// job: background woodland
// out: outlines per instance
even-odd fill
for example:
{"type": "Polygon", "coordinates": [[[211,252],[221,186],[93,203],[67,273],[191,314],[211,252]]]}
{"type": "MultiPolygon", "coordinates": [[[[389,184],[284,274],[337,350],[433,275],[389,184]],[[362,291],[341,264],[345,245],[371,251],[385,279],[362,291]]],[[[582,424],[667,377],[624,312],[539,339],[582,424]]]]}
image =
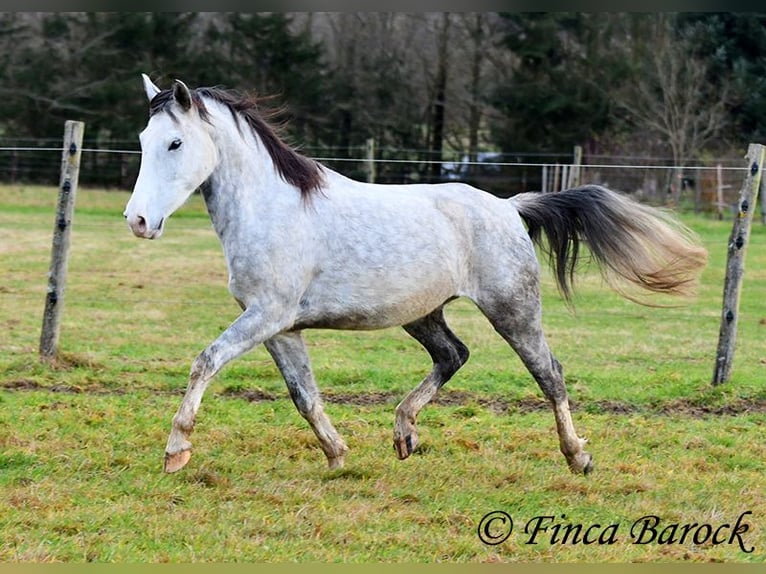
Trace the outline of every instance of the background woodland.
{"type": "MultiPolygon", "coordinates": [[[[583,146],[585,159],[603,155],[658,158],[680,168],[708,158],[742,157],[748,143],[766,140],[766,127],[759,121],[766,99],[766,13],[139,13],[21,13],[0,14],[0,145],[47,145],[59,141],[65,119],[86,121],[86,139],[92,148],[137,148],[137,134],[146,122],[147,105],[138,74],[146,71],[161,87],[178,77],[190,86],[217,85],[268,96],[263,107],[279,109],[286,138],[310,156],[340,159],[363,157],[367,140],[374,139],[378,158],[412,159],[414,163],[380,164],[376,176],[379,181],[443,180],[446,161],[475,160],[490,151],[502,161],[534,161],[540,157],[571,156],[573,145],[583,146]]],[[[90,170],[97,185],[131,187],[138,158],[128,156],[117,170],[90,170]]],[[[5,178],[36,179],[36,170],[4,167],[5,178]]],[[[363,176],[361,165],[350,162],[344,166],[348,174],[363,176]]]]}

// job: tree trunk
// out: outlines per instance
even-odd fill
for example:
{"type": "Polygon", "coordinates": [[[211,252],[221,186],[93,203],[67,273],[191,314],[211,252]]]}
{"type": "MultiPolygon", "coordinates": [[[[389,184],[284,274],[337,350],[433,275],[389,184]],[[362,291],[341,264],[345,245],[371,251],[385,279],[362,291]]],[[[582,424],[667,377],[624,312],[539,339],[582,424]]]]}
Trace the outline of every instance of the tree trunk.
{"type": "Polygon", "coordinates": [[[431,181],[438,181],[441,173],[441,165],[444,135],[445,111],[448,59],[448,36],[450,21],[449,13],[444,13],[441,33],[439,39],[439,55],[435,94],[432,117],[433,130],[430,149],[431,161],[429,173],[431,181]]]}
{"type": "Polygon", "coordinates": [[[481,69],[483,58],[482,39],[483,25],[483,15],[480,13],[475,15],[475,26],[472,31],[473,47],[473,55],[471,71],[471,95],[469,119],[469,164],[469,173],[475,173],[477,167],[474,163],[478,158],[478,139],[481,117],[481,111],[479,103],[480,97],[480,89],[481,69]]]}

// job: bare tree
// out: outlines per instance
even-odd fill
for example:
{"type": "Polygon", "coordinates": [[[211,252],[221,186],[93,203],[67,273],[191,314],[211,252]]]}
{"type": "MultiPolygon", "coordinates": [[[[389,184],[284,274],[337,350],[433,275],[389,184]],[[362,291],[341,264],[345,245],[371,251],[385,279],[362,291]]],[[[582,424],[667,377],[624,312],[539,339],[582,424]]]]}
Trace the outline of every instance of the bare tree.
{"type": "Polygon", "coordinates": [[[674,167],[673,180],[673,201],[677,205],[680,199],[684,167],[713,139],[721,133],[727,122],[727,106],[730,102],[730,83],[723,81],[714,85],[708,80],[709,65],[705,60],[694,56],[694,47],[689,38],[676,36],[673,31],[673,16],[659,14],[656,19],[647,44],[636,49],[637,63],[635,79],[617,92],[616,103],[627,115],[628,119],[638,127],[648,129],[665,140],[672,153],[674,167]]]}
{"type": "Polygon", "coordinates": [[[442,176],[440,160],[448,160],[451,152],[468,153],[473,159],[488,137],[487,123],[490,111],[488,94],[499,73],[510,69],[506,51],[499,46],[499,37],[503,34],[498,13],[458,13],[436,12],[403,13],[377,12],[319,13],[295,13],[294,24],[304,30],[310,30],[315,40],[323,46],[327,65],[337,85],[333,103],[339,146],[349,150],[360,145],[360,138],[374,137],[382,153],[388,145],[406,149],[412,158],[434,160],[419,166],[417,175],[437,179],[442,176]]]}
{"type": "Polygon", "coordinates": [[[332,103],[338,115],[338,130],[342,135],[340,145],[344,147],[358,146],[366,137],[375,137],[381,144],[412,145],[424,145],[419,130],[428,115],[428,100],[423,86],[425,82],[417,55],[421,54],[424,31],[421,15],[378,12],[353,12],[349,13],[314,13],[309,21],[308,17],[296,18],[296,24],[310,28],[314,37],[324,48],[327,66],[336,82],[336,100],[332,103]]]}
{"type": "Polygon", "coordinates": [[[469,161],[475,162],[482,143],[482,132],[486,133],[485,125],[491,110],[487,102],[489,93],[498,76],[503,77],[511,72],[511,64],[505,56],[509,55],[508,51],[498,48],[502,31],[498,14],[489,12],[455,14],[455,33],[453,37],[453,53],[450,76],[452,79],[449,100],[452,104],[448,118],[449,129],[444,137],[453,149],[466,150],[466,137],[469,161]]]}

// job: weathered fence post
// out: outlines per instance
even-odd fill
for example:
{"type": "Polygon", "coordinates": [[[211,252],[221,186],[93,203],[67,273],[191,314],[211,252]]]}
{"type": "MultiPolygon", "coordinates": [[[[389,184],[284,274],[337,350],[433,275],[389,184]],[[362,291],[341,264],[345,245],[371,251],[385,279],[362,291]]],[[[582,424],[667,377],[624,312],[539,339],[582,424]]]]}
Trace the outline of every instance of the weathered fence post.
{"type": "Polygon", "coordinates": [[[567,187],[572,188],[580,185],[581,177],[580,173],[582,161],[582,147],[579,145],[575,145],[573,153],[573,163],[570,170],[568,183],[567,187]]]}
{"type": "Polygon", "coordinates": [[[766,178],[761,178],[760,188],[761,210],[761,221],[763,225],[766,225],[766,178]]]}
{"type": "Polygon", "coordinates": [[[723,299],[723,307],[716,361],[712,383],[716,386],[725,382],[730,378],[736,339],[741,287],[744,271],[744,259],[752,221],[756,206],[758,191],[762,181],[762,173],[766,148],[759,144],[749,144],[747,158],[749,169],[740,193],[737,213],[728,245],[727,263],[723,299]]]}
{"type": "Polygon", "coordinates": [[[370,183],[374,183],[376,178],[375,159],[375,140],[372,138],[368,138],[366,141],[366,160],[365,160],[367,175],[367,181],[370,183]]]}
{"type": "Polygon", "coordinates": [[[718,220],[723,220],[724,209],[723,188],[723,184],[722,167],[720,163],[716,167],[716,206],[717,216],[718,220]]]}
{"type": "Polygon", "coordinates": [[[55,358],[58,345],[63,298],[66,283],[71,227],[79,173],[84,123],[76,121],[66,121],[62,156],[59,192],[53,236],[51,262],[48,277],[48,286],[44,310],[39,352],[42,359],[49,360],[55,358]]]}

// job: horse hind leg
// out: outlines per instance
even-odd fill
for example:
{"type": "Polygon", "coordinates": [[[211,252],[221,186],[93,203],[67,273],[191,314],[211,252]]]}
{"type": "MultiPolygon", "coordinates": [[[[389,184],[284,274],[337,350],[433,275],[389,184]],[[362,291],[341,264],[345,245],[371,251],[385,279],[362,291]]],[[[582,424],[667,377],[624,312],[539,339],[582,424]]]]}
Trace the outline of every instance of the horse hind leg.
{"type": "Polygon", "coordinates": [[[554,413],[561,451],[565,457],[569,467],[573,472],[587,474],[593,470],[592,456],[583,450],[586,440],[578,437],[575,431],[569,407],[568,396],[565,385],[562,366],[552,354],[544,336],[542,327],[539,289],[536,280],[524,297],[494,297],[489,301],[478,301],[479,307],[489,320],[497,332],[510,344],[534,378],[550,403],[554,413]]]}
{"type": "Polygon", "coordinates": [[[285,381],[292,400],[300,414],[306,419],[314,432],[327,459],[329,470],[342,468],[348,447],[334,427],[324,410],[319,391],[311,369],[309,357],[302,337],[299,332],[279,334],[263,343],[277,365],[285,381]]]}
{"type": "Polygon", "coordinates": [[[467,348],[448,327],[443,315],[443,308],[440,307],[427,316],[403,326],[406,332],[418,341],[430,355],[433,361],[433,367],[431,371],[416,388],[407,395],[396,408],[396,416],[394,428],[394,448],[401,461],[411,455],[418,445],[418,437],[416,429],[416,421],[418,413],[436,394],[440,389],[468,359],[469,353],[467,348]]]}

